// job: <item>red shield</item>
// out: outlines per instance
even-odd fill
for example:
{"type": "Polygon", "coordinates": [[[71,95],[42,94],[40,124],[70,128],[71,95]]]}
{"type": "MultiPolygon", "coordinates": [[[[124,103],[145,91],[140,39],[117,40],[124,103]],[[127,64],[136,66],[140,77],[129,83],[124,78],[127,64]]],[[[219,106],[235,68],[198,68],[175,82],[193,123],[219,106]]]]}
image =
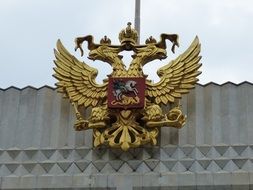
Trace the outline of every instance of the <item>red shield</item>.
{"type": "Polygon", "coordinates": [[[131,77],[127,78],[119,77],[112,77],[114,78],[109,78],[108,97],[108,108],[122,108],[126,109],[135,108],[142,108],[144,107],[145,93],[145,78],[141,77],[131,77]]]}

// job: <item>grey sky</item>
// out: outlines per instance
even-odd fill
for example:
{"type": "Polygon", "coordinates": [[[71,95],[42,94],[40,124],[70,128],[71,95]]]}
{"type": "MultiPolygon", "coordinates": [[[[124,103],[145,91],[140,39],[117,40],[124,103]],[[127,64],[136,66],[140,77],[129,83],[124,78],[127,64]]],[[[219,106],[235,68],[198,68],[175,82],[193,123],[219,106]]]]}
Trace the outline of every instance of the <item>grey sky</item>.
{"type": "MultiPolygon", "coordinates": [[[[103,68],[98,77],[98,82],[111,72],[111,68],[106,64],[101,62],[94,62],[80,57],[79,52],[74,52],[74,37],[92,34],[97,42],[106,34],[111,39],[114,44],[119,43],[117,38],[120,30],[125,27],[128,21],[134,22],[134,0],[94,0],[90,1],[86,0],[0,0],[0,88],[5,88],[12,85],[19,87],[30,85],[37,87],[45,85],[54,86],[55,80],[52,76],[54,66],[53,61],[54,57],[53,52],[57,39],[60,38],[66,48],[77,57],[84,60],[90,65],[100,69],[103,68]]],[[[252,46],[253,42],[253,28],[252,24],[253,14],[253,0],[248,0],[142,0],[141,5],[141,44],[151,35],[158,39],[161,33],[175,33],[179,34],[180,40],[180,48],[176,50],[175,56],[170,53],[166,61],[151,63],[144,68],[146,73],[148,73],[150,78],[157,80],[156,71],[159,67],[167,63],[185,50],[190,44],[196,35],[199,36],[202,46],[202,61],[203,65],[201,69],[203,73],[200,77],[200,83],[204,84],[211,81],[218,83],[223,83],[227,81],[231,81],[237,83],[244,81],[248,81],[253,82],[253,75],[251,74],[253,70],[253,50],[252,46]]]]}

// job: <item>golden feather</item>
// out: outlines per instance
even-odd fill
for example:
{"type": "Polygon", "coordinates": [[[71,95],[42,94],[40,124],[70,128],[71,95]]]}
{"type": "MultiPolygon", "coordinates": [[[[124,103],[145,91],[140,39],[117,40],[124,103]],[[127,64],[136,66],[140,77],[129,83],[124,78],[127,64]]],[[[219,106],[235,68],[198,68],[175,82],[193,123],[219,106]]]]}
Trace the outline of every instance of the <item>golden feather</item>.
{"type": "Polygon", "coordinates": [[[99,100],[105,98],[107,95],[107,87],[108,83],[106,82],[100,85],[95,82],[95,79],[97,75],[97,70],[80,61],[68,52],[62,44],[59,39],[57,42],[57,50],[54,51],[55,53],[56,60],[54,61],[56,66],[54,69],[55,73],[53,76],[60,81],[56,83],[58,91],[64,92],[64,96],[68,97],[71,101],[77,103],[77,105],[86,107],[93,106],[97,106],[99,100]]]}
{"type": "Polygon", "coordinates": [[[201,74],[201,72],[197,70],[201,67],[201,63],[199,63],[201,56],[199,56],[201,46],[200,45],[198,37],[196,37],[188,49],[184,53],[180,55],[174,60],[170,61],[170,63],[160,68],[157,72],[160,77],[160,81],[157,83],[152,83],[148,81],[146,82],[147,86],[147,92],[148,98],[154,99],[156,104],[161,104],[159,103],[167,104],[167,102],[174,102],[176,98],[180,98],[182,94],[189,93],[189,90],[192,89],[197,82],[198,81],[197,76],[201,74]],[[158,90],[162,87],[163,90],[158,90]],[[158,91],[161,93],[156,92],[158,91]]]}

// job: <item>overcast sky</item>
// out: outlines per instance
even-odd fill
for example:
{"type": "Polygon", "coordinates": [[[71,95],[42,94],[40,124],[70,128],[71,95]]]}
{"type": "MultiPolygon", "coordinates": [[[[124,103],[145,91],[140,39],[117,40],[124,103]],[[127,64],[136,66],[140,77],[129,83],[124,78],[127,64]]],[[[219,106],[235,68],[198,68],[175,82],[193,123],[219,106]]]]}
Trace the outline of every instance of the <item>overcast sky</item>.
{"type": "MultiPolygon", "coordinates": [[[[74,37],[92,34],[97,42],[106,34],[114,44],[118,44],[118,32],[125,27],[128,21],[134,23],[134,0],[30,0],[0,0],[0,88],[6,88],[10,86],[24,87],[28,85],[39,87],[46,85],[54,86],[56,80],[52,77],[54,64],[53,63],[54,56],[53,52],[57,39],[61,39],[65,47],[78,58],[97,68],[103,68],[98,77],[99,82],[111,72],[111,68],[104,62],[93,62],[80,56],[80,52],[74,52],[74,37]]],[[[197,34],[202,45],[201,53],[203,66],[201,68],[202,74],[199,83],[204,84],[212,81],[220,84],[229,81],[236,83],[244,81],[253,82],[253,7],[253,0],[141,0],[141,44],[151,35],[159,40],[160,33],[178,33],[180,38],[180,47],[173,56],[170,51],[167,60],[152,62],[144,68],[150,79],[158,80],[156,70],[186,50],[197,34]]],[[[85,57],[88,52],[84,43],[85,57]]],[[[125,57],[131,57],[128,53],[125,57]]],[[[129,58],[124,60],[129,61],[129,58]]]]}

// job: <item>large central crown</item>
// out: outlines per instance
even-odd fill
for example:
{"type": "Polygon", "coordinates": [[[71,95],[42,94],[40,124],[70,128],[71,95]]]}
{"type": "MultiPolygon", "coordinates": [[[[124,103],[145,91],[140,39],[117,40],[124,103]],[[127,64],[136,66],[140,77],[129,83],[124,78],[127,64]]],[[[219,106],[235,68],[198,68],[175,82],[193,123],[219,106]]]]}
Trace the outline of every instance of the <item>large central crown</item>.
{"type": "Polygon", "coordinates": [[[119,40],[121,44],[129,44],[133,45],[137,44],[138,37],[138,33],[135,29],[131,28],[131,22],[129,22],[128,21],[127,26],[125,29],[121,30],[121,32],[119,34],[119,40]]]}

